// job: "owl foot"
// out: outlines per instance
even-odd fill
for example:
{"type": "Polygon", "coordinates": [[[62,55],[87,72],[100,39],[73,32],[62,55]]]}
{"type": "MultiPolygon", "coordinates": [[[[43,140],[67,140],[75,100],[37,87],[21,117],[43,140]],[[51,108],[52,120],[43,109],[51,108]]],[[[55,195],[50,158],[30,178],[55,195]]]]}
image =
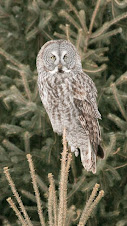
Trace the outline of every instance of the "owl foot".
{"type": "Polygon", "coordinates": [[[74,153],[76,157],[80,154],[79,153],[78,149],[72,146],[71,147],[71,152],[73,152],[74,153]]]}

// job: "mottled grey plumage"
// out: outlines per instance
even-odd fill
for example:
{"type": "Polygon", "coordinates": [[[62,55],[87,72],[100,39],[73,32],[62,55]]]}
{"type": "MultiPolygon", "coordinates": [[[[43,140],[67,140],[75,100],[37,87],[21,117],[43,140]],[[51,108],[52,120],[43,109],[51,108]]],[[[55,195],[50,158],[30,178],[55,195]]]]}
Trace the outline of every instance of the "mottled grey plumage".
{"type": "MultiPolygon", "coordinates": [[[[53,40],[55,41],[50,41],[43,45],[38,55],[37,60],[38,81],[39,91],[41,99],[50,119],[54,132],[62,135],[64,127],[66,128],[66,134],[67,140],[72,152],[75,152],[76,157],[78,154],[78,150],[80,149],[82,163],[85,169],[94,173],[96,173],[96,156],[98,153],[98,147],[100,140],[100,132],[99,127],[98,120],[101,116],[98,110],[96,102],[97,91],[93,82],[89,76],[82,71],[82,67],[80,58],[74,46],[69,42],[65,40],[53,40]]],[[[103,150],[99,155],[103,157],[103,150]]]]}

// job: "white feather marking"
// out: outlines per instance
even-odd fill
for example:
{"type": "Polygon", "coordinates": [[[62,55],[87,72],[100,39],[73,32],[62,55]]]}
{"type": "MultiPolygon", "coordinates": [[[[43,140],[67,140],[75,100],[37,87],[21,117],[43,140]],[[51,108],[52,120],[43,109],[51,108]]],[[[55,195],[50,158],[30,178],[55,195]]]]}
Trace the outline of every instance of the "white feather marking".
{"type": "Polygon", "coordinates": [[[67,52],[67,50],[63,50],[61,56],[61,60],[62,60],[64,56],[67,52]]]}
{"type": "Polygon", "coordinates": [[[48,72],[52,75],[56,73],[57,71],[58,73],[58,67],[55,67],[55,69],[51,71],[48,72]]]}
{"type": "Polygon", "coordinates": [[[89,161],[89,166],[91,163],[91,156],[92,150],[89,138],[88,140],[88,152],[87,156],[89,161]]]}
{"type": "MultiPolygon", "coordinates": [[[[56,66],[54,70],[48,72],[51,74],[52,75],[53,75],[58,72],[58,66],[56,66]]],[[[72,70],[67,69],[64,65],[62,69],[64,71],[62,72],[67,72],[67,73],[71,71],[72,70]]]]}
{"type": "Polygon", "coordinates": [[[91,172],[96,173],[96,155],[92,149],[92,148],[89,138],[87,141],[87,145],[84,145],[84,147],[80,148],[81,158],[82,163],[84,167],[87,171],[93,171],[91,172]]]}
{"type": "Polygon", "coordinates": [[[67,69],[64,65],[62,69],[64,72],[70,72],[72,70],[67,69]]]}

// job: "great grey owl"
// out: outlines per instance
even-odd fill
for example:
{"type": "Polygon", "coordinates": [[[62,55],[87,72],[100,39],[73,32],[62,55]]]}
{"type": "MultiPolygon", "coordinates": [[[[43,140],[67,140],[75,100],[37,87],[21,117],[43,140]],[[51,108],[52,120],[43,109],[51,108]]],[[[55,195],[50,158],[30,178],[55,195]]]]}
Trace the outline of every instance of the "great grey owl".
{"type": "Polygon", "coordinates": [[[77,156],[80,149],[80,151],[82,164],[87,171],[91,171],[96,174],[96,156],[103,158],[104,154],[102,149],[99,144],[100,142],[100,131],[99,127],[98,118],[101,119],[101,116],[98,110],[96,101],[97,91],[95,87],[94,83],[88,75],[83,72],[80,57],[76,49],[73,44],[68,41],[64,40],[53,40],[44,44],[38,54],[37,59],[38,83],[40,97],[47,112],[53,128],[54,132],[55,132],[61,135],[63,133],[63,129],[66,128],[66,138],[70,147],[72,152],[77,156]]]}

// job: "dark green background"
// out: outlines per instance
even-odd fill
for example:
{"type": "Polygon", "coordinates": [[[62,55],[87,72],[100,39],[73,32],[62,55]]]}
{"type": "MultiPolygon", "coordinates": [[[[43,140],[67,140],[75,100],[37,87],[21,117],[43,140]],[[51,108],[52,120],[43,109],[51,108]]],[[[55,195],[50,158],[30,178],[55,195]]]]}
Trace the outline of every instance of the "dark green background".
{"type": "MultiPolygon", "coordinates": [[[[0,112],[0,214],[0,225],[17,225],[17,218],[6,201],[9,196],[13,196],[10,188],[3,173],[3,167],[8,166],[13,179],[25,205],[33,207],[32,211],[27,207],[31,219],[37,222],[33,225],[40,225],[37,213],[35,208],[36,204],[32,199],[33,190],[26,156],[27,153],[31,153],[37,173],[47,188],[49,183],[47,176],[49,172],[52,172],[56,181],[56,188],[58,187],[59,179],[60,162],[62,146],[60,137],[53,133],[50,122],[39,98],[37,85],[36,56],[41,46],[47,41],[51,39],[67,38],[66,34],[67,30],[66,24],[69,24],[69,39],[77,47],[82,59],[83,69],[95,82],[98,92],[98,102],[99,110],[102,115],[102,120],[100,121],[102,137],[102,143],[105,153],[105,160],[98,160],[97,174],[93,175],[85,171],[82,167],[79,156],[76,160],[74,156],[72,167],[70,171],[68,189],[69,196],[68,201],[68,209],[71,205],[75,205],[77,209],[83,209],[84,205],[90,194],[91,190],[95,183],[99,183],[106,194],[97,207],[87,224],[90,226],[97,225],[104,226],[111,225],[122,226],[127,225],[127,128],[127,30],[127,2],[118,0],[106,1],[102,0],[95,17],[92,32],[88,38],[88,32],[95,6],[97,1],[92,0],[72,1],[72,5],[63,0],[59,1],[23,0],[1,0],[0,5],[0,112]],[[74,184],[76,178],[78,184],[74,184]]],[[[39,185],[46,221],[47,219],[47,190],[39,185]]],[[[76,225],[77,221],[71,224],[76,225]]]]}

